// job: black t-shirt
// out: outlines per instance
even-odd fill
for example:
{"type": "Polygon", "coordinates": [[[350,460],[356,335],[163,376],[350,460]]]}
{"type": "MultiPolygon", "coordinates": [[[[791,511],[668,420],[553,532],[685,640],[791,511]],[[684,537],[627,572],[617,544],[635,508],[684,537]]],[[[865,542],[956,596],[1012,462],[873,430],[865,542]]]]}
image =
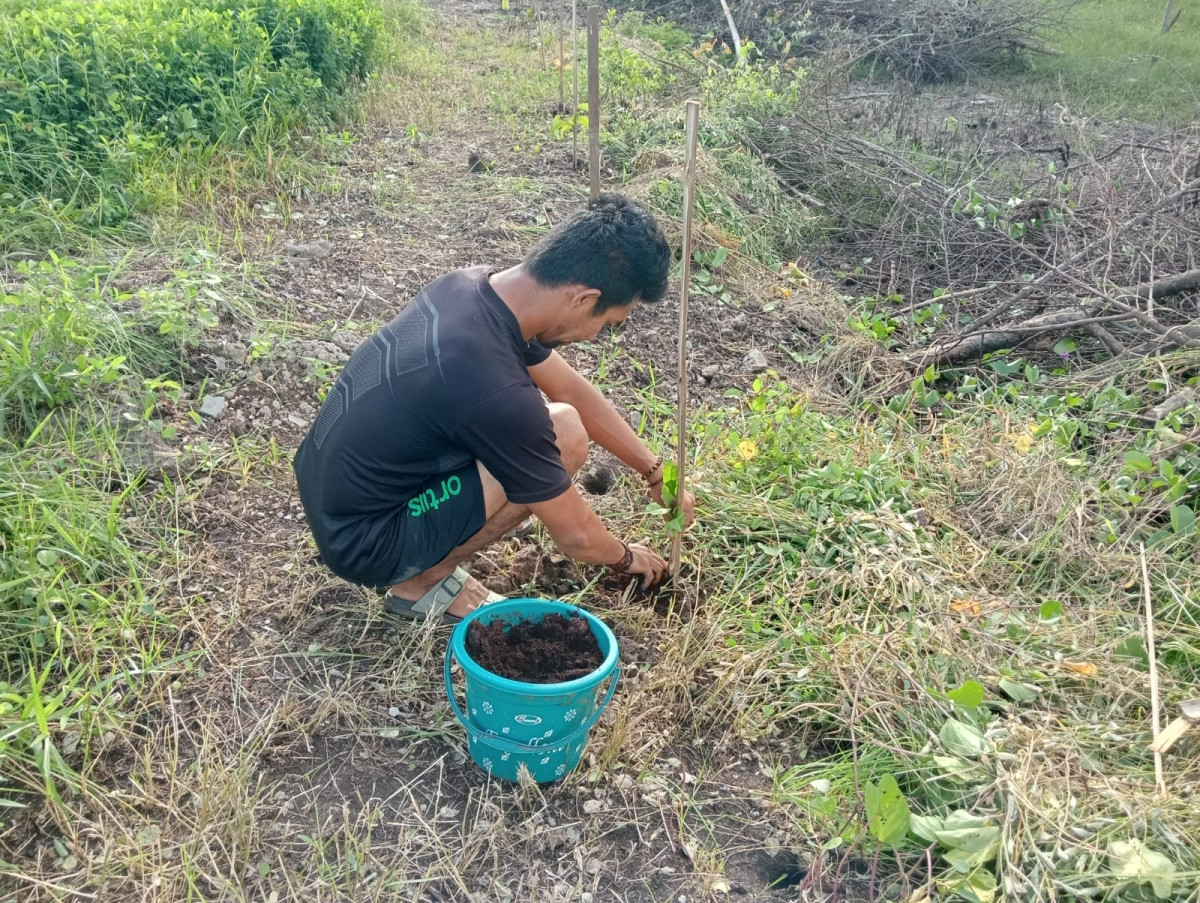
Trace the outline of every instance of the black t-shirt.
{"type": "Polygon", "coordinates": [[[489,268],[475,267],[447,273],[429,285],[393,320],[356,349],[328,395],[319,414],[296,453],[294,467],[302,501],[322,557],[335,572],[364,583],[382,583],[395,575],[401,555],[402,524],[408,500],[434,478],[478,459],[500,483],[510,501],[523,505],[552,499],[568,489],[571,478],[562,464],[548,410],[527,368],[545,361],[551,352],[535,341],[525,342],[516,318],[489,283],[489,268]]]}

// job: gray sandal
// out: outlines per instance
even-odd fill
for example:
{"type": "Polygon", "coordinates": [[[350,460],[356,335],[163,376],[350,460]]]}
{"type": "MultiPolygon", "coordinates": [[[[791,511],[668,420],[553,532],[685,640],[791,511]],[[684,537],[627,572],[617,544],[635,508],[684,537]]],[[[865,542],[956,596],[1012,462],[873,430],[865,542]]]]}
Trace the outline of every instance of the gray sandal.
{"type": "MultiPolygon", "coordinates": [[[[384,598],[384,606],[387,613],[411,620],[424,620],[428,618],[440,618],[440,624],[444,626],[455,624],[462,620],[461,617],[451,614],[447,610],[459,596],[471,577],[463,568],[459,567],[424,594],[419,600],[411,601],[394,596],[389,589],[384,598]]],[[[490,591],[483,604],[503,600],[505,597],[490,591]]]]}

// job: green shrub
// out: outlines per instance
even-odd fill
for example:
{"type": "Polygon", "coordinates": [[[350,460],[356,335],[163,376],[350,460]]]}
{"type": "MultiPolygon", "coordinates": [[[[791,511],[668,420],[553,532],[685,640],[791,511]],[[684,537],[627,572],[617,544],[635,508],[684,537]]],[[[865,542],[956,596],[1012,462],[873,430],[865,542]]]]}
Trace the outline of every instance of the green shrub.
{"type": "Polygon", "coordinates": [[[5,17],[0,34],[0,204],[13,213],[38,202],[69,211],[91,226],[108,226],[126,217],[132,203],[123,190],[136,161],[164,147],[226,146],[332,113],[341,94],[356,80],[364,77],[373,59],[381,23],[380,11],[371,0],[136,0],[61,0],[5,17]]]}
{"type": "Polygon", "coordinates": [[[203,331],[218,321],[211,307],[220,297],[213,289],[220,276],[210,271],[178,273],[170,283],[132,293],[118,292],[108,285],[109,267],[82,267],[71,261],[53,259],[34,266],[22,265],[16,272],[27,280],[18,290],[0,296],[0,438],[31,433],[48,410],[92,396],[109,384],[139,396],[147,380],[181,377],[186,349],[196,343],[203,331]]]}

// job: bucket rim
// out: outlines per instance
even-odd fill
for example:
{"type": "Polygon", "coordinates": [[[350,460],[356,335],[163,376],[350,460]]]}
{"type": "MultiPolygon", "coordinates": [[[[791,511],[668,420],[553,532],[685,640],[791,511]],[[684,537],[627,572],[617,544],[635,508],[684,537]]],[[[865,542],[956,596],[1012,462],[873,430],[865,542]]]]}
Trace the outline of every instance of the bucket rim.
{"type": "Polygon", "coordinates": [[[611,629],[597,617],[584,609],[559,600],[524,597],[479,606],[456,625],[450,639],[450,646],[464,671],[470,676],[507,692],[541,695],[558,695],[582,691],[598,685],[610,676],[616,668],[619,655],[618,643],[611,629]],[[485,617],[489,620],[521,608],[521,604],[531,602],[549,605],[563,614],[573,614],[584,618],[595,633],[599,632],[608,639],[608,652],[603,662],[590,674],[567,681],[548,683],[536,683],[512,680],[485,669],[470,656],[465,647],[465,640],[470,624],[485,617]]]}

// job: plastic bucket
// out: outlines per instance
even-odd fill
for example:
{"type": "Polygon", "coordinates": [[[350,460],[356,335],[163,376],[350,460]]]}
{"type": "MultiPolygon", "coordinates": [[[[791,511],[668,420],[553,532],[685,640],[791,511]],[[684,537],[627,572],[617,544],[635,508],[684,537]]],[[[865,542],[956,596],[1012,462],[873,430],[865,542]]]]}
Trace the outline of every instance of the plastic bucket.
{"type": "Polygon", "coordinates": [[[605,624],[586,611],[562,602],[523,598],[480,606],[456,625],[447,647],[444,669],[445,688],[453,710],[468,734],[468,753],[477,765],[493,776],[516,783],[522,764],[537,783],[559,780],[578,766],[590,731],[615,693],[618,679],[618,646],[615,636],[605,624]],[[487,625],[499,619],[512,625],[522,621],[540,622],[545,615],[557,613],[565,617],[582,617],[587,621],[605,658],[602,664],[589,675],[569,681],[543,684],[509,680],[483,668],[470,657],[465,648],[467,632],[475,620],[487,625]],[[465,678],[465,712],[460,708],[452,682],[451,671],[453,661],[459,661],[465,678]],[[600,687],[608,679],[609,687],[598,701],[600,687]]]}

